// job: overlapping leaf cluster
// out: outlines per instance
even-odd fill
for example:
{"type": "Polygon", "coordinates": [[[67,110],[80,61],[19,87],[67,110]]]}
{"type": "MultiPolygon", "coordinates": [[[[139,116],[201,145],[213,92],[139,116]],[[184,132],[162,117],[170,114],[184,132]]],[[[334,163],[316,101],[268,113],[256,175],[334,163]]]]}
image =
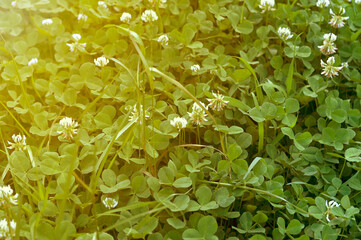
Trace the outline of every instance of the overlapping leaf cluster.
{"type": "Polygon", "coordinates": [[[1,145],[0,238],[29,239],[145,239],[153,240],[215,239],[356,239],[360,237],[359,215],[361,182],[360,167],[361,88],[359,67],[361,59],[361,6],[358,1],[276,0],[274,6],[264,7],[274,1],[232,0],[111,0],[105,1],[75,0],[4,0],[0,8],[1,58],[0,107],[1,145]],[[328,23],[334,14],[343,13],[347,18],[343,27],[335,28],[328,23]],[[331,33],[338,39],[332,38],[332,51],[320,51],[326,34],[331,33]],[[328,64],[333,66],[327,75],[324,66],[328,64]]]}

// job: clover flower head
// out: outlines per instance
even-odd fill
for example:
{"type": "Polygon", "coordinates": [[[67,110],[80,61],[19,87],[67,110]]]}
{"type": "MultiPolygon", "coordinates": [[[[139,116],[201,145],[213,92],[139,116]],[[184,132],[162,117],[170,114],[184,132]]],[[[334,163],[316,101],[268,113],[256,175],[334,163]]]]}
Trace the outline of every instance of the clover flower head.
{"type": "Polygon", "coordinates": [[[87,15],[80,13],[79,12],[77,19],[79,20],[77,21],[82,21],[86,22],[88,17],[87,15]]]}
{"type": "Polygon", "coordinates": [[[127,12],[123,12],[120,18],[120,21],[125,23],[129,23],[132,17],[130,13],[127,12]]]}
{"type": "Polygon", "coordinates": [[[261,13],[263,13],[267,11],[272,11],[276,9],[272,7],[276,6],[275,5],[275,1],[273,0],[261,0],[259,6],[260,9],[261,7],[262,11],[261,13]]]}
{"type": "Polygon", "coordinates": [[[79,34],[72,34],[72,36],[77,43],[81,38],[81,35],[79,34]]]}
{"type": "Polygon", "coordinates": [[[94,59],[94,62],[96,66],[102,67],[106,66],[109,62],[109,60],[103,56],[101,57],[96,58],[98,59],[94,59]]]}
{"type": "Polygon", "coordinates": [[[330,221],[330,217],[331,219],[331,220],[335,218],[335,216],[331,213],[331,209],[334,207],[338,207],[341,205],[339,204],[335,201],[333,201],[333,200],[329,202],[326,199],[326,210],[327,208],[325,215],[326,213],[326,219],[329,223],[330,221]]]}
{"type": "Polygon", "coordinates": [[[155,11],[151,10],[145,10],[142,14],[141,18],[143,22],[152,22],[157,20],[158,18],[158,17],[155,11]]]}
{"type": "Polygon", "coordinates": [[[98,6],[105,8],[107,8],[107,6],[105,2],[103,1],[98,1],[98,6]]]}
{"type": "Polygon", "coordinates": [[[116,207],[118,203],[119,202],[114,199],[115,198],[106,197],[102,200],[102,201],[105,207],[109,209],[116,207]]]}
{"type": "MultiPolygon", "coordinates": [[[[130,116],[129,117],[129,121],[135,121],[137,119],[138,122],[142,123],[143,119],[143,105],[140,105],[139,110],[138,109],[137,105],[138,104],[134,105],[130,116]]],[[[148,110],[146,108],[144,111],[145,113],[145,117],[144,115],[145,120],[149,119],[150,118],[150,114],[148,110]]]]}
{"type": "Polygon", "coordinates": [[[16,1],[12,1],[11,4],[12,7],[16,7],[17,5],[17,1],[15,0],[16,1]]]}
{"type": "Polygon", "coordinates": [[[32,66],[37,64],[38,63],[38,59],[37,58],[33,58],[28,62],[28,66],[32,66]]]}
{"type": "Polygon", "coordinates": [[[343,68],[342,67],[338,67],[334,66],[335,61],[334,57],[329,57],[326,63],[321,60],[321,65],[323,68],[323,72],[322,70],[321,74],[327,76],[325,77],[330,77],[337,76],[339,71],[343,68]]]}
{"type": "Polygon", "coordinates": [[[68,44],[65,44],[69,46],[69,50],[72,52],[76,51],[76,44],[74,43],[66,43],[68,44]]]}
{"type": "Polygon", "coordinates": [[[16,226],[16,222],[13,220],[9,221],[11,222],[9,223],[6,218],[0,220],[0,239],[10,240],[15,236],[16,226]],[[9,227],[10,225],[10,229],[9,227]]]}
{"type": "MultiPolygon", "coordinates": [[[[193,123],[197,125],[199,125],[208,120],[206,118],[207,115],[205,111],[201,106],[196,103],[194,103],[192,107],[192,112],[188,112],[189,117],[191,118],[193,123]]],[[[204,106],[206,105],[203,103],[200,104],[206,109],[208,109],[208,106],[204,106]]]]}
{"type": "Polygon", "coordinates": [[[323,45],[319,46],[318,47],[323,54],[328,55],[333,54],[335,53],[337,49],[334,42],[336,41],[337,37],[335,34],[331,33],[327,34],[324,34],[323,39],[323,45]]]}
{"type": "Polygon", "coordinates": [[[69,43],[65,44],[68,45],[71,52],[76,52],[77,49],[85,50],[84,48],[86,47],[86,43],[81,43],[77,42],[81,39],[81,35],[79,34],[72,34],[72,36],[75,41],[74,43],[69,43]]]}
{"type": "Polygon", "coordinates": [[[346,14],[345,13],[345,9],[341,7],[338,12],[337,14],[332,11],[332,9],[330,9],[330,13],[332,16],[329,23],[332,27],[336,28],[340,28],[344,26],[345,24],[345,20],[346,20],[350,17],[343,17],[342,15],[346,14]]]}
{"type": "Polygon", "coordinates": [[[13,143],[8,141],[9,147],[6,148],[10,149],[15,149],[15,151],[19,151],[26,150],[26,137],[27,136],[18,134],[18,135],[13,134],[12,137],[13,141],[14,141],[13,143]]]}
{"type": "Polygon", "coordinates": [[[290,39],[291,37],[292,39],[293,34],[291,34],[291,32],[289,28],[285,27],[279,27],[278,30],[278,35],[279,35],[281,39],[286,40],[290,39]]]}
{"type": "Polygon", "coordinates": [[[151,5],[152,3],[153,8],[154,7],[156,6],[156,2],[158,2],[159,5],[157,5],[161,8],[164,8],[166,3],[167,3],[167,0],[148,0],[151,5]]]}
{"type": "Polygon", "coordinates": [[[164,34],[160,36],[157,41],[162,45],[164,46],[168,45],[169,38],[168,37],[166,34],[164,34]]]}
{"type": "Polygon", "coordinates": [[[86,46],[86,43],[66,43],[68,44],[65,44],[69,46],[69,50],[72,52],[76,52],[78,48],[83,49],[83,51],[86,46]]]}
{"type": "Polygon", "coordinates": [[[198,64],[194,64],[196,65],[193,65],[190,67],[191,71],[195,72],[193,73],[198,73],[200,70],[200,66],[198,64]]]}
{"type": "Polygon", "coordinates": [[[11,187],[9,186],[1,186],[0,189],[0,206],[3,206],[9,203],[13,205],[17,205],[18,204],[17,200],[18,196],[17,192],[16,194],[13,194],[13,191],[11,187]]]}
{"type": "Polygon", "coordinates": [[[53,22],[53,20],[51,19],[45,19],[42,21],[42,25],[45,25],[43,26],[47,25],[51,25],[53,22]]]}
{"type": "Polygon", "coordinates": [[[226,106],[229,101],[225,101],[224,98],[224,96],[218,92],[219,93],[214,93],[213,91],[212,95],[213,93],[214,98],[210,99],[208,97],[207,99],[210,103],[207,105],[212,109],[216,111],[220,111],[226,106]]]}
{"type": "Polygon", "coordinates": [[[355,0],[356,5],[357,4],[361,4],[361,0],[355,0]]]}
{"type": "Polygon", "coordinates": [[[170,120],[170,123],[171,125],[179,130],[184,129],[182,128],[186,128],[187,122],[187,120],[185,118],[181,117],[176,117],[172,120],[170,120]]]}
{"type": "Polygon", "coordinates": [[[342,70],[344,68],[348,68],[349,65],[348,62],[345,62],[341,63],[342,70]]]}
{"type": "Polygon", "coordinates": [[[316,4],[317,7],[322,8],[328,7],[330,5],[330,1],[328,0],[318,0],[316,4]]]}
{"type": "Polygon", "coordinates": [[[59,121],[59,123],[61,126],[61,130],[59,131],[57,131],[62,137],[68,140],[72,139],[75,134],[77,134],[77,130],[78,124],[76,121],[69,117],[65,117],[59,121]]]}
{"type": "Polygon", "coordinates": [[[333,42],[337,40],[337,36],[336,35],[332,33],[327,33],[329,34],[324,34],[323,38],[325,43],[325,41],[328,42],[333,42]]]}

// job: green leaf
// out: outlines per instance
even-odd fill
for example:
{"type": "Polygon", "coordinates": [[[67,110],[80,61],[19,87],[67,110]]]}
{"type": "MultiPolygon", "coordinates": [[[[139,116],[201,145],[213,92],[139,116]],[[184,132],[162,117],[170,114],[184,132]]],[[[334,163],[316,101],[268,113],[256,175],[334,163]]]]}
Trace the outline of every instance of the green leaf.
{"type": "Polygon", "coordinates": [[[295,145],[299,150],[303,151],[312,141],[312,137],[311,133],[307,132],[303,132],[305,133],[300,133],[296,134],[295,138],[294,139],[295,145]]]}
{"type": "Polygon", "coordinates": [[[348,148],[345,152],[345,157],[347,161],[354,162],[361,162],[361,149],[355,148],[348,148]]]}
{"type": "Polygon", "coordinates": [[[111,169],[107,169],[103,171],[102,176],[103,181],[107,186],[111,187],[115,185],[116,183],[116,175],[111,169]]]}
{"type": "Polygon", "coordinates": [[[167,220],[168,224],[175,228],[176,229],[181,229],[185,227],[186,223],[177,218],[167,218],[167,220]]]}
{"type": "Polygon", "coordinates": [[[307,46],[303,46],[299,48],[296,51],[296,56],[303,58],[306,58],[310,56],[312,51],[310,47],[307,46]]]}
{"type": "Polygon", "coordinates": [[[199,203],[202,205],[209,203],[212,197],[212,193],[211,189],[207,186],[200,186],[202,187],[198,188],[195,194],[199,203]]]}
{"type": "Polygon", "coordinates": [[[165,135],[157,134],[155,134],[151,137],[150,144],[153,145],[156,150],[162,150],[166,149],[169,145],[169,137],[165,135]]]}
{"type": "Polygon", "coordinates": [[[244,20],[236,26],[235,31],[242,34],[250,34],[253,30],[254,29],[253,25],[250,21],[246,20],[244,20]]]}
{"type": "Polygon", "coordinates": [[[283,58],[280,56],[277,55],[272,57],[270,62],[271,66],[275,69],[281,69],[283,64],[283,58]]]}
{"type": "Polygon", "coordinates": [[[265,121],[265,117],[263,113],[263,111],[262,113],[259,109],[255,108],[252,108],[249,112],[249,114],[252,119],[257,122],[261,122],[265,121]]]}
{"type": "Polygon", "coordinates": [[[238,157],[242,154],[242,148],[236,143],[234,143],[228,147],[227,154],[229,160],[232,161],[238,157]]]}
{"type": "Polygon", "coordinates": [[[265,213],[261,212],[258,212],[257,214],[253,216],[252,220],[256,223],[261,224],[266,223],[268,221],[268,217],[265,213]]]}
{"type": "Polygon", "coordinates": [[[338,123],[343,123],[347,118],[347,112],[343,109],[337,109],[333,111],[332,110],[331,117],[332,119],[338,123]]]}
{"type": "Polygon", "coordinates": [[[201,233],[199,232],[195,229],[189,228],[191,229],[187,229],[183,232],[182,237],[182,239],[187,240],[204,240],[204,239],[201,233]]]}
{"type": "Polygon", "coordinates": [[[285,107],[286,113],[293,113],[297,112],[300,108],[298,100],[297,100],[293,98],[289,98],[287,99],[286,99],[285,103],[285,107]]]}
{"type": "Polygon", "coordinates": [[[297,219],[292,219],[288,225],[286,229],[286,232],[292,235],[296,235],[300,233],[304,227],[304,224],[300,223],[297,219]]]}
{"type": "Polygon", "coordinates": [[[162,167],[158,172],[158,176],[161,183],[166,184],[172,184],[174,180],[175,176],[172,170],[168,167],[162,167]]]}
{"type": "Polygon", "coordinates": [[[295,137],[293,132],[291,128],[287,127],[282,127],[281,130],[283,134],[287,135],[290,139],[294,139],[295,137]]]}
{"type": "Polygon", "coordinates": [[[236,83],[240,83],[245,80],[249,78],[251,76],[251,72],[249,70],[245,69],[238,69],[233,72],[233,78],[236,83]]]}
{"type": "Polygon", "coordinates": [[[216,219],[212,216],[203,216],[199,221],[197,227],[198,231],[205,236],[211,235],[215,234],[218,228],[218,225],[216,219]]]}
{"type": "Polygon", "coordinates": [[[251,229],[252,225],[252,214],[248,212],[245,212],[241,215],[240,220],[240,225],[243,230],[247,231],[251,229]]]}
{"type": "Polygon", "coordinates": [[[177,188],[186,188],[191,186],[192,184],[192,180],[188,177],[182,177],[178,179],[173,182],[173,186],[177,188]]]}

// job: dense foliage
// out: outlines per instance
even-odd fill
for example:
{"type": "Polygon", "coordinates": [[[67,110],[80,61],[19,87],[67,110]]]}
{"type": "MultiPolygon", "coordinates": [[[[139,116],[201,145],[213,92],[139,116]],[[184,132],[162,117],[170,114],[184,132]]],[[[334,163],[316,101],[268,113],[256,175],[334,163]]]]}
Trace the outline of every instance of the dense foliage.
{"type": "Polygon", "coordinates": [[[361,77],[359,69],[361,62],[361,1],[331,0],[166,0],[3,0],[0,6],[0,73],[0,140],[0,239],[147,239],[151,240],[284,239],[356,239],[360,238],[361,145],[361,77]]]}

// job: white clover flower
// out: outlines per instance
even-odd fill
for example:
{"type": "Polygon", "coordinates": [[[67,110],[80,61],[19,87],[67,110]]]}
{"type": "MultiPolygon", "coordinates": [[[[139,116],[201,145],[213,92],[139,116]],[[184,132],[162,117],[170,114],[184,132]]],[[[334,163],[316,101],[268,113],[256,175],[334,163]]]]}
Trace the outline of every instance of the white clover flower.
{"type": "Polygon", "coordinates": [[[56,132],[62,135],[62,137],[68,140],[72,139],[73,137],[73,135],[77,134],[77,131],[78,123],[74,120],[71,119],[73,118],[65,117],[59,121],[59,123],[61,126],[61,130],[56,132]]]}
{"type": "Polygon", "coordinates": [[[66,43],[68,44],[65,44],[69,46],[69,50],[72,52],[76,51],[76,46],[75,48],[76,44],[74,43],[66,43]]]}
{"type": "Polygon", "coordinates": [[[26,137],[27,136],[18,134],[18,135],[13,134],[12,137],[14,143],[8,141],[9,147],[6,148],[11,149],[15,149],[15,151],[19,151],[26,150],[26,137]]]}
{"type": "Polygon", "coordinates": [[[65,44],[69,46],[69,50],[72,52],[76,52],[78,48],[83,49],[83,51],[86,46],[86,43],[66,43],[68,44],[65,44]]]}
{"type": "Polygon", "coordinates": [[[77,21],[82,21],[86,22],[88,17],[87,15],[80,13],[79,12],[77,19],[79,20],[77,21]]]}
{"type": "Polygon", "coordinates": [[[193,65],[189,68],[195,73],[198,73],[200,70],[200,66],[197,64],[193,65]]]}
{"type": "Polygon", "coordinates": [[[327,34],[324,34],[323,39],[328,42],[328,41],[333,42],[337,40],[337,36],[335,34],[331,33],[327,34]]]}
{"type": "Polygon", "coordinates": [[[109,62],[109,60],[103,56],[101,57],[96,58],[98,59],[94,59],[94,62],[96,66],[102,67],[106,66],[109,62]]]}
{"type": "Polygon", "coordinates": [[[168,37],[166,34],[164,34],[160,36],[157,41],[162,45],[164,46],[168,45],[169,38],[168,37]]]}
{"type": "Polygon", "coordinates": [[[148,0],[150,4],[151,3],[154,7],[156,6],[156,2],[160,3],[159,4],[159,7],[162,8],[164,8],[166,3],[167,3],[167,0],[148,0]]]}
{"type": "Polygon", "coordinates": [[[16,226],[16,222],[13,220],[10,221],[10,223],[6,220],[8,219],[4,219],[0,220],[0,239],[10,240],[15,236],[16,226]],[[9,228],[10,225],[10,230],[9,228]]]}
{"type": "Polygon", "coordinates": [[[158,18],[157,13],[152,10],[145,10],[142,14],[141,18],[143,22],[152,22],[157,20],[158,18]]]}
{"type": "Polygon", "coordinates": [[[123,12],[120,18],[120,21],[128,24],[130,21],[132,17],[130,13],[126,12],[123,12]]]}
{"type": "Polygon", "coordinates": [[[72,34],[72,36],[77,43],[81,38],[81,35],[79,34],[72,34]]]}
{"type": "Polygon", "coordinates": [[[17,5],[17,1],[12,1],[11,4],[12,7],[16,7],[17,5]]]}
{"type": "Polygon", "coordinates": [[[330,1],[328,0],[318,0],[316,4],[317,7],[322,8],[328,7],[330,5],[330,1]]]}
{"type": "Polygon", "coordinates": [[[293,34],[291,34],[291,32],[289,28],[285,27],[279,27],[278,30],[278,35],[279,35],[281,39],[286,40],[290,39],[291,37],[292,39],[293,34]]]}
{"type": "Polygon", "coordinates": [[[28,62],[28,66],[32,66],[37,64],[38,63],[38,59],[37,58],[33,58],[28,62]]]}
{"type": "Polygon", "coordinates": [[[273,0],[261,0],[259,6],[260,9],[261,7],[262,11],[261,13],[263,13],[267,11],[272,11],[276,9],[272,7],[276,6],[275,5],[275,1],[273,0]]]}
{"type": "MultiPolygon", "coordinates": [[[[192,120],[194,124],[199,125],[203,122],[208,120],[206,118],[207,115],[204,109],[196,103],[194,103],[192,107],[192,112],[188,112],[188,114],[192,120]]],[[[207,109],[208,109],[208,106],[205,106],[204,103],[201,103],[204,108],[207,109]]]]}
{"type": "Polygon", "coordinates": [[[345,62],[341,63],[342,70],[344,68],[348,68],[349,65],[348,62],[345,62]]]}
{"type": "Polygon", "coordinates": [[[182,128],[186,128],[187,122],[187,120],[185,118],[181,117],[176,117],[172,120],[170,120],[170,123],[171,125],[179,130],[184,129],[182,128]]]}
{"type": "Polygon", "coordinates": [[[330,218],[331,216],[331,220],[335,218],[337,218],[331,213],[331,209],[334,207],[338,207],[341,205],[334,201],[333,200],[329,202],[326,199],[326,210],[327,208],[325,215],[326,213],[326,219],[329,223],[330,222],[330,218]]]}
{"type": "Polygon", "coordinates": [[[51,19],[45,19],[42,21],[42,25],[51,25],[53,22],[53,20],[51,19]]]}
{"type": "Polygon", "coordinates": [[[334,54],[335,53],[337,49],[334,42],[336,41],[337,37],[335,34],[331,33],[327,34],[324,34],[323,39],[324,37],[323,44],[323,45],[317,47],[321,49],[319,50],[326,55],[334,54]]]}
{"type": "Polygon", "coordinates": [[[107,8],[107,6],[105,2],[103,1],[98,1],[98,6],[105,8],[107,8]]]}
{"type": "Polygon", "coordinates": [[[343,68],[342,67],[338,67],[334,66],[335,61],[334,57],[329,57],[326,64],[321,59],[321,65],[324,69],[323,68],[323,72],[321,72],[321,74],[327,76],[325,77],[330,77],[337,76],[339,71],[343,68]]]}
{"type": "Polygon", "coordinates": [[[361,0],[355,0],[356,5],[357,4],[361,4],[361,0]]]}
{"type": "MultiPolygon", "coordinates": [[[[129,120],[130,122],[136,120],[134,119],[138,119],[137,121],[141,123],[142,123],[143,117],[143,105],[140,105],[139,109],[138,111],[137,103],[133,108],[130,117],[129,115],[129,120]]],[[[145,121],[146,120],[150,118],[150,114],[148,110],[144,110],[145,114],[144,119],[145,117],[145,121]]]]}
{"type": "Polygon", "coordinates": [[[110,209],[116,207],[118,203],[119,202],[114,199],[115,198],[105,197],[102,201],[105,207],[110,209]]]}
{"type": "Polygon", "coordinates": [[[345,9],[341,7],[339,10],[338,14],[335,14],[330,8],[330,13],[332,16],[329,23],[332,27],[336,28],[340,28],[344,26],[345,24],[345,22],[343,22],[349,18],[350,17],[344,17],[341,15],[345,14],[345,9]]]}
{"type": "Polygon", "coordinates": [[[86,45],[86,43],[81,43],[77,42],[81,39],[81,35],[79,34],[72,34],[72,36],[75,41],[74,43],[69,43],[65,44],[68,45],[70,49],[71,52],[76,52],[77,49],[83,50],[84,52],[86,45]]]}
{"type": "Polygon", "coordinates": [[[7,204],[8,203],[15,205],[19,204],[18,203],[17,201],[18,195],[17,193],[13,195],[13,191],[11,187],[9,186],[4,186],[0,187],[0,206],[3,206],[7,204]]]}
{"type": "Polygon", "coordinates": [[[223,95],[218,93],[212,93],[215,98],[211,99],[207,98],[207,99],[210,103],[207,105],[211,107],[211,109],[218,111],[220,111],[226,106],[229,101],[225,101],[223,95]]]}

